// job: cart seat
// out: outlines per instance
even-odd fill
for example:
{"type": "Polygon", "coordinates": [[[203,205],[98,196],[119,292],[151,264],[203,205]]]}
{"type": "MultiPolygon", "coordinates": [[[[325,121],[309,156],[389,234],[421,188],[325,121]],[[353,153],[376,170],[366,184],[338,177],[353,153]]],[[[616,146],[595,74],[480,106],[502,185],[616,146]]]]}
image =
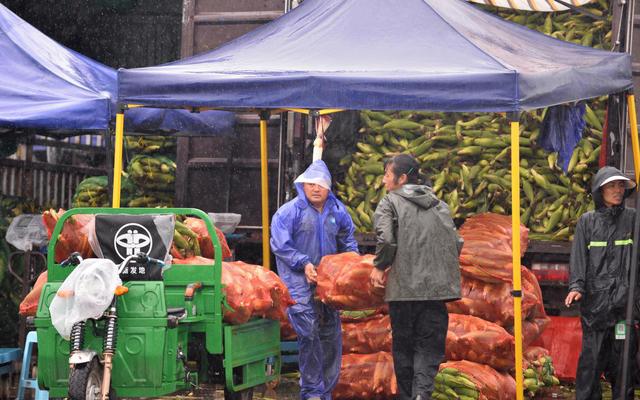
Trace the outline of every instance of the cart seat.
{"type": "MultiPolygon", "coordinates": [[[[175,226],[175,215],[144,215],[122,214],[115,215],[99,214],[95,218],[95,240],[99,248],[96,252],[99,257],[106,258],[117,264],[121,263],[129,256],[143,252],[152,258],[164,261],[168,259],[175,226]]],[[[122,281],[133,280],[162,280],[161,275],[157,269],[155,273],[144,266],[132,266],[121,273],[122,281]]]]}

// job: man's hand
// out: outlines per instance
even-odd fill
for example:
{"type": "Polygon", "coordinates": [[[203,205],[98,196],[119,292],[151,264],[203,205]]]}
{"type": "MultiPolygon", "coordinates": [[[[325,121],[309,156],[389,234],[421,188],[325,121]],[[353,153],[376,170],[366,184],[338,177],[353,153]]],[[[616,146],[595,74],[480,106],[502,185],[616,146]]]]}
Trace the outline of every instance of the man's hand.
{"type": "Polygon", "coordinates": [[[317,282],[317,274],[316,269],[314,265],[310,263],[309,263],[305,265],[305,269],[304,270],[307,281],[312,284],[316,284],[317,282]]]}
{"type": "Polygon", "coordinates": [[[576,291],[570,291],[565,300],[565,304],[567,308],[571,306],[573,302],[577,302],[578,301],[582,298],[582,294],[580,292],[576,291]]]}
{"type": "Polygon", "coordinates": [[[385,287],[384,276],[384,271],[374,267],[371,272],[370,275],[370,280],[373,287],[376,288],[380,289],[385,287]]]}

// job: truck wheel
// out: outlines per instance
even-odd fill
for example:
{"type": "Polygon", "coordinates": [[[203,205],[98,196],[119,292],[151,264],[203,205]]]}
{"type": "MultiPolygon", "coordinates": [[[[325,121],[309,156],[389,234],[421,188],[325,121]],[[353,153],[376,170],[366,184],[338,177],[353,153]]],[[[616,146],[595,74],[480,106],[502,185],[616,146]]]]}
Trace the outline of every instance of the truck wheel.
{"type": "Polygon", "coordinates": [[[224,399],[227,400],[252,400],[253,398],[253,388],[249,388],[238,392],[233,392],[225,387],[224,392],[224,399]]]}
{"type": "Polygon", "coordinates": [[[97,400],[101,399],[101,389],[103,373],[102,367],[97,358],[95,358],[89,363],[76,366],[71,373],[69,379],[69,396],[70,400],[97,400]]]}

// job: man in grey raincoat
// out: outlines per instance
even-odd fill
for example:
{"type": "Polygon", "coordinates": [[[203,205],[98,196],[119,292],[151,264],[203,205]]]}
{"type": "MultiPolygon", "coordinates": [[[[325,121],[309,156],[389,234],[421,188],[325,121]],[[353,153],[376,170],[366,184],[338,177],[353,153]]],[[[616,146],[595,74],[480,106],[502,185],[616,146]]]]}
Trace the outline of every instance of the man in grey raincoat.
{"type": "Polygon", "coordinates": [[[385,290],[385,300],[389,302],[389,311],[391,322],[394,367],[398,385],[398,399],[403,400],[416,399],[425,400],[430,399],[434,386],[434,379],[445,356],[445,340],[448,328],[448,314],[445,302],[461,298],[460,274],[458,258],[462,247],[462,240],[458,235],[447,205],[436,197],[430,187],[420,184],[419,165],[413,157],[402,153],[391,159],[385,167],[384,184],[389,193],[381,200],[374,214],[374,222],[377,239],[376,255],[370,281],[376,287],[383,287],[384,270],[390,269],[385,290]]]}
{"type": "MultiPolygon", "coordinates": [[[[632,237],[635,210],[624,206],[624,199],[632,193],[635,183],[613,167],[602,167],[593,178],[591,189],[596,209],[582,215],[577,223],[571,252],[569,293],[565,300],[566,307],[580,300],[581,323],[583,332],[582,347],[576,377],[576,400],[601,399],[600,377],[603,373],[612,386],[614,399],[625,399],[620,392],[622,368],[622,352],[625,334],[631,335],[631,360],[635,356],[637,344],[635,331],[625,332],[624,321],[629,285],[629,273],[631,265],[632,237]]],[[[632,392],[626,396],[632,400],[632,392]]],[[[631,366],[629,377],[634,370],[631,366]]]]}

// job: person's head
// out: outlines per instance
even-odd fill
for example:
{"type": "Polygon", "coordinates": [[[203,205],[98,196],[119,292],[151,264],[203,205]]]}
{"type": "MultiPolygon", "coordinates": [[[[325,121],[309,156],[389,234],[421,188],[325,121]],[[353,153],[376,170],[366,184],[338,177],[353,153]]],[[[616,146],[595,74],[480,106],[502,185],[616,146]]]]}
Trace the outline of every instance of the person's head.
{"type": "Polygon", "coordinates": [[[327,200],[329,196],[331,188],[331,175],[325,163],[321,160],[317,160],[310,165],[294,182],[298,190],[299,196],[304,195],[309,203],[316,208],[322,208],[327,200]]]}
{"type": "Polygon", "coordinates": [[[635,182],[625,176],[616,168],[607,166],[600,169],[594,177],[592,187],[592,194],[597,207],[605,207],[609,208],[622,205],[624,199],[630,195],[635,186],[635,182]]]}
{"type": "Polygon", "coordinates": [[[322,208],[326,202],[330,190],[316,183],[303,183],[303,187],[304,193],[307,199],[311,205],[315,208],[322,208]]]}
{"type": "Polygon", "coordinates": [[[399,188],[406,184],[418,184],[422,183],[419,171],[419,165],[415,158],[407,154],[400,154],[388,159],[385,163],[385,174],[384,172],[383,182],[388,192],[399,188]]]}

